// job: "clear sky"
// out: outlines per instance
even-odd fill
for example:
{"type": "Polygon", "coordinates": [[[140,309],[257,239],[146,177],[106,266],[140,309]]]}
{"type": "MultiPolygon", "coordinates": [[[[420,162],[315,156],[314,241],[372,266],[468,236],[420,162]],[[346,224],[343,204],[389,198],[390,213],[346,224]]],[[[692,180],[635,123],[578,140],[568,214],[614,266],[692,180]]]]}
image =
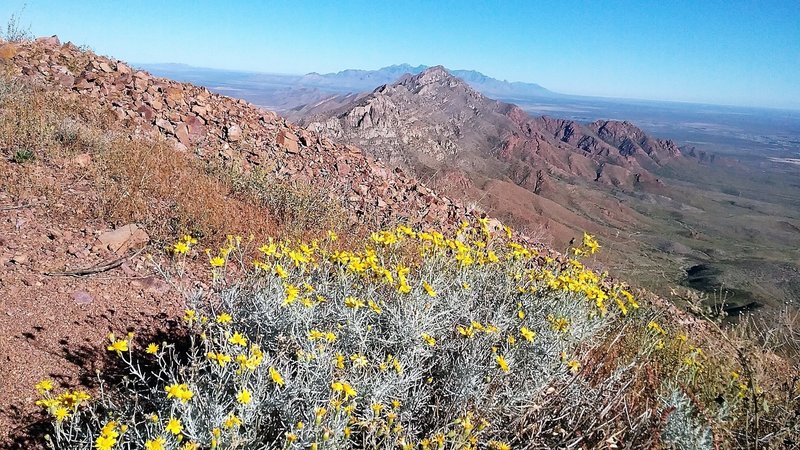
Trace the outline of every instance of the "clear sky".
{"type": "Polygon", "coordinates": [[[58,34],[63,39],[90,46],[98,53],[137,63],[176,62],[197,66],[279,73],[333,72],[348,68],[373,69],[399,63],[442,65],[455,69],[474,69],[501,80],[536,82],[554,91],[572,94],[754,106],[800,108],[800,0],[778,1],[699,0],[677,1],[477,1],[421,0],[325,1],[184,1],[0,0],[0,23],[27,4],[20,18],[36,36],[58,34]]]}

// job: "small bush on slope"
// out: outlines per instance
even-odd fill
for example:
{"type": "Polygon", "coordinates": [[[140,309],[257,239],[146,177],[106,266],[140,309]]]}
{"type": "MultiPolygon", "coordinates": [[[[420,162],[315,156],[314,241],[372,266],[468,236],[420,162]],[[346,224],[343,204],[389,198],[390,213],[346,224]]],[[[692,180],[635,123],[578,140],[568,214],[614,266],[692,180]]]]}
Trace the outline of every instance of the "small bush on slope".
{"type": "MultiPolygon", "coordinates": [[[[504,448],[653,446],[699,435],[698,442],[709,443],[713,427],[730,420],[730,412],[742,405],[747,387],[722,382],[723,408],[696,410],[703,397],[697,380],[712,379],[729,368],[707,361],[702,351],[679,338],[668,338],[668,331],[639,311],[631,293],[574,261],[557,261],[507,239],[491,237],[484,220],[475,229],[465,224],[453,239],[436,232],[415,232],[405,227],[373,234],[363,252],[336,251],[335,236],[301,245],[270,241],[258,249],[262,256],[249,264],[244,260],[251,244],[233,236],[218,253],[206,252],[214,281],[212,290],[191,293],[184,321],[190,336],[187,350],[168,342],[134,344],[133,336],[111,337],[107,348],[129,369],[126,378],[106,387],[91,405],[71,392],[59,398],[45,381],[39,385],[42,405],[54,415],[53,445],[57,448],[315,448],[504,448]],[[659,358],[682,360],[663,383],[643,375],[642,369],[659,358]],[[633,335],[636,344],[623,342],[633,335]]],[[[173,246],[178,273],[197,241],[187,236],[173,246]]],[[[587,235],[584,250],[592,253],[597,244],[587,235]]]]}

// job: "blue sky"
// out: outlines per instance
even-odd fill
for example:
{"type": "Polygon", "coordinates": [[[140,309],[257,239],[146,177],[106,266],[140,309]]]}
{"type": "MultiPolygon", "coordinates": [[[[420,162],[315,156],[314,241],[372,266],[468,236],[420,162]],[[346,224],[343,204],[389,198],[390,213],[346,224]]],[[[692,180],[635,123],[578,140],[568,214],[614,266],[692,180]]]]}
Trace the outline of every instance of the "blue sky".
{"type": "Polygon", "coordinates": [[[58,34],[62,39],[88,45],[98,53],[138,63],[173,62],[209,67],[280,73],[332,72],[348,68],[372,69],[399,63],[442,65],[456,69],[474,69],[503,80],[536,82],[558,93],[755,106],[800,108],[800,3],[793,1],[533,1],[334,1],[90,1],[3,0],[0,4],[0,21],[27,5],[20,18],[36,36],[58,34]]]}

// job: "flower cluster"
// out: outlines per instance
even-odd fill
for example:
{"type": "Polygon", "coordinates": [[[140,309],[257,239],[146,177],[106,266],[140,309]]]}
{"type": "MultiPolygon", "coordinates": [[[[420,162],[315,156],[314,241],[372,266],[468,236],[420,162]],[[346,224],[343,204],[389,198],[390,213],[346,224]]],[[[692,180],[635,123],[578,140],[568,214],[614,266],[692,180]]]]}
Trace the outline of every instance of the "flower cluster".
{"type": "MultiPolygon", "coordinates": [[[[139,352],[130,333],[124,340],[111,336],[108,350],[129,367],[132,377],[113,395],[127,406],[110,411],[110,421],[95,424],[93,440],[98,448],[143,447],[147,449],[238,448],[261,445],[268,439],[267,448],[295,448],[510,449],[522,438],[508,434],[509,425],[557,385],[591,389],[581,377],[588,363],[585,345],[628,319],[639,306],[629,291],[576,260],[552,256],[513,240],[513,232],[506,227],[496,234],[486,218],[474,224],[463,223],[452,237],[437,231],[416,231],[404,226],[372,234],[363,250],[337,249],[338,238],[331,232],[324,240],[304,243],[270,240],[261,245],[248,273],[233,279],[225,270],[234,254],[241,265],[247,241],[235,236],[215,255],[207,251],[214,282],[212,291],[187,293],[191,304],[182,317],[189,336],[188,349],[179,355],[173,343],[150,343],[139,352]],[[156,371],[143,372],[137,358],[147,358],[156,371]]],[[[587,234],[582,247],[587,255],[596,252],[600,245],[587,234]]],[[[645,329],[658,340],[664,331],[654,322],[645,329]]],[[[57,434],[60,444],[69,447],[71,434],[57,434]]],[[[686,357],[699,364],[699,348],[686,357]]],[[[178,244],[194,245],[184,237],[178,244]]]]}

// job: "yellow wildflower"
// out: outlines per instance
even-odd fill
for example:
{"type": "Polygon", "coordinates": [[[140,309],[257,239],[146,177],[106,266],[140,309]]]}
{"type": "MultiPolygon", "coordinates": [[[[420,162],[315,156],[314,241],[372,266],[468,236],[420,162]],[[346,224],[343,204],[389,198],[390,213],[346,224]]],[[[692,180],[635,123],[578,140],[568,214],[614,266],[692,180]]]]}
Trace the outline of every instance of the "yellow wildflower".
{"type": "Polygon", "coordinates": [[[173,417],[171,417],[166,426],[164,430],[174,435],[178,435],[182,433],[182,425],[180,420],[173,417]]]}
{"type": "Polygon", "coordinates": [[[579,370],[581,365],[580,364],[576,359],[573,359],[569,361],[568,360],[567,365],[568,369],[574,374],[577,374],[579,370]]]}
{"type": "Polygon", "coordinates": [[[284,287],[285,294],[286,296],[282,304],[284,306],[292,304],[299,296],[300,290],[298,287],[291,284],[286,284],[284,287]]]}
{"type": "Polygon", "coordinates": [[[583,244],[588,250],[590,254],[594,254],[598,251],[600,247],[594,237],[584,232],[583,237],[583,244]]]}
{"type": "Polygon", "coordinates": [[[269,366],[269,373],[271,378],[273,382],[279,386],[284,386],[285,382],[282,376],[277,369],[276,370],[273,366],[269,366]]]}
{"type": "Polygon", "coordinates": [[[367,358],[363,355],[357,354],[355,354],[349,357],[352,362],[354,367],[359,368],[363,368],[367,366],[368,362],[367,358]]]}
{"type": "Polygon", "coordinates": [[[122,339],[118,339],[116,340],[112,340],[112,343],[107,348],[108,351],[114,351],[120,354],[124,352],[129,350],[129,341],[122,339]]]}
{"type": "Polygon", "coordinates": [[[650,321],[647,325],[647,328],[659,334],[666,334],[666,332],[658,323],[654,321],[650,321]]]}
{"type": "Polygon", "coordinates": [[[238,393],[236,398],[238,402],[245,405],[251,403],[252,399],[252,395],[249,390],[245,389],[244,389],[238,393]]]}
{"type": "Polygon", "coordinates": [[[467,338],[471,338],[474,334],[474,329],[472,325],[468,327],[460,326],[460,324],[457,328],[458,333],[467,338]]]}
{"type": "Polygon", "coordinates": [[[184,315],[183,320],[190,323],[190,325],[192,321],[196,320],[196,311],[195,311],[191,309],[186,309],[184,315]]]}
{"type": "Polygon", "coordinates": [[[241,333],[237,332],[236,332],[229,338],[229,342],[234,345],[243,346],[247,346],[247,340],[241,333]]]}
{"type": "Polygon", "coordinates": [[[161,436],[153,440],[147,440],[145,443],[145,450],[164,450],[166,443],[165,437],[161,436]]]}
{"type": "Polygon", "coordinates": [[[288,277],[288,272],[279,264],[275,264],[274,269],[275,274],[279,277],[279,278],[284,279],[288,277]]]}
{"type": "Polygon", "coordinates": [[[424,289],[429,296],[434,298],[438,296],[437,292],[433,289],[431,285],[425,281],[423,281],[422,284],[424,289]]]}
{"type": "Polygon", "coordinates": [[[189,389],[186,383],[180,384],[176,383],[165,387],[165,390],[168,398],[176,398],[180,400],[184,403],[191,399],[193,397],[193,393],[189,389]]]}
{"type": "Polygon", "coordinates": [[[154,343],[149,343],[146,349],[146,353],[151,354],[155,354],[159,351],[159,347],[158,345],[154,343]]]}
{"type": "Polygon", "coordinates": [[[433,337],[426,333],[422,333],[421,337],[426,344],[432,347],[436,345],[436,341],[433,337]]]}
{"type": "Polygon", "coordinates": [[[214,256],[216,257],[210,258],[209,262],[212,267],[217,268],[221,267],[225,265],[225,261],[222,257],[218,256],[214,256]]]}
{"type": "Polygon", "coordinates": [[[177,243],[173,244],[172,249],[171,249],[174,254],[185,254],[189,251],[190,247],[186,242],[182,241],[178,241],[177,243]]]}
{"type": "Polygon", "coordinates": [[[564,317],[555,318],[552,316],[548,316],[548,319],[551,323],[551,328],[555,331],[564,333],[568,331],[570,324],[570,320],[564,317]]]}
{"type": "Polygon", "coordinates": [[[41,394],[43,394],[53,389],[53,385],[52,381],[48,379],[44,379],[35,385],[35,389],[41,394]]]}
{"type": "Polygon", "coordinates": [[[324,338],[324,333],[317,329],[311,329],[307,334],[307,336],[308,340],[313,341],[319,340],[323,338],[324,338]]]}
{"type": "Polygon", "coordinates": [[[536,336],[536,333],[528,328],[524,326],[520,328],[520,333],[524,339],[525,339],[530,342],[534,342],[533,341],[536,336]]]}
{"type": "Polygon", "coordinates": [[[375,301],[371,300],[368,301],[368,306],[377,314],[381,314],[382,312],[381,308],[378,305],[375,301]]]}
{"type": "Polygon", "coordinates": [[[499,441],[490,441],[488,444],[489,449],[494,450],[511,450],[511,446],[507,443],[499,441]]]}
{"type": "Polygon", "coordinates": [[[242,423],[241,419],[232,413],[230,413],[226,418],[223,423],[223,427],[227,429],[230,429],[234,427],[240,426],[243,424],[242,423]]]}
{"type": "Polygon", "coordinates": [[[227,313],[222,313],[216,316],[216,322],[220,324],[227,324],[231,322],[232,321],[232,317],[227,313]]]}
{"type": "Polygon", "coordinates": [[[60,422],[64,420],[69,414],[69,410],[62,406],[61,407],[57,407],[53,412],[53,416],[55,417],[56,421],[60,422]]]}
{"type": "Polygon", "coordinates": [[[366,305],[364,301],[356,298],[352,296],[347,296],[344,303],[346,307],[353,309],[358,309],[365,306],[366,305]]]}
{"type": "Polygon", "coordinates": [[[505,358],[501,355],[497,355],[496,354],[495,359],[498,365],[502,371],[508,373],[510,369],[508,364],[505,358]]]}
{"type": "Polygon", "coordinates": [[[334,362],[335,366],[339,369],[343,369],[345,368],[344,363],[344,357],[341,353],[337,353],[334,358],[334,362]]]}

